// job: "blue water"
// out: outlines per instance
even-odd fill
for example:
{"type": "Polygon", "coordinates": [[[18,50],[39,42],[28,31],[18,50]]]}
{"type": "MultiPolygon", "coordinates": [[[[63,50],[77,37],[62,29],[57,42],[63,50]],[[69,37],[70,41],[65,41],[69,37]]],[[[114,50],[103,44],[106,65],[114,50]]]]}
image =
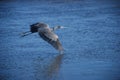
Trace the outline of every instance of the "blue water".
{"type": "Polygon", "coordinates": [[[18,0],[0,0],[0,80],[120,80],[120,0],[54,0],[50,0],[46,1],[42,0],[26,0],[22,1],[18,0]],[[38,22],[43,22],[49,24],[50,27],[55,27],[53,26],[61,25],[69,28],[56,31],[62,44],[65,50],[64,54],[60,54],[50,45],[42,39],[41,39],[37,33],[24,37],[20,37],[20,33],[24,32],[29,30],[29,25],[38,22]]]}

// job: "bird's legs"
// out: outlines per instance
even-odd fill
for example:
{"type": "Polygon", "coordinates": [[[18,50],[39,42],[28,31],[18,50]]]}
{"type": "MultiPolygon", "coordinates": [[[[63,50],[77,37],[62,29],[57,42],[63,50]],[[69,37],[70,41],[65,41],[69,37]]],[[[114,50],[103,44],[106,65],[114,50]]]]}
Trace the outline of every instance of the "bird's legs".
{"type": "Polygon", "coordinates": [[[23,32],[21,35],[21,37],[28,36],[26,35],[33,34],[29,31],[25,31],[27,32],[23,32]]]}

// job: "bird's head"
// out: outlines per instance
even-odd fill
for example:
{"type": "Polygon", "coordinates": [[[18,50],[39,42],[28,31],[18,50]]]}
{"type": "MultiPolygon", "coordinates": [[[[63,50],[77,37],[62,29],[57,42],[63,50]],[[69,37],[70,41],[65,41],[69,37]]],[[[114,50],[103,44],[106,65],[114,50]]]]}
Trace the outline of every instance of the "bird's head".
{"type": "Polygon", "coordinates": [[[68,27],[60,26],[55,26],[57,27],[53,27],[53,31],[60,29],[66,28],[68,27]]]}
{"type": "Polygon", "coordinates": [[[61,26],[57,26],[58,29],[68,28],[67,27],[61,26]]]}

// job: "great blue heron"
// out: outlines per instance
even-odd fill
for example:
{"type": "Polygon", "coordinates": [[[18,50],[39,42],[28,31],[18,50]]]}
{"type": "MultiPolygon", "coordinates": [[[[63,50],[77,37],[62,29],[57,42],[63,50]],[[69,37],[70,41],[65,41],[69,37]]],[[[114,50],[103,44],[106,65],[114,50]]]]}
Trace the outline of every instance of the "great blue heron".
{"type": "Polygon", "coordinates": [[[38,33],[42,39],[46,41],[50,44],[56,49],[60,52],[63,52],[63,48],[60,42],[58,36],[53,32],[58,29],[64,28],[66,28],[62,26],[58,26],[51,28],[50,28],[48,24],[42,23],[38,22],[40,23],[37,23],[30,25],[30,31],[29,31],[22,33],[22,37],[26,36],[32,33],[38,32],[38,33]]]}

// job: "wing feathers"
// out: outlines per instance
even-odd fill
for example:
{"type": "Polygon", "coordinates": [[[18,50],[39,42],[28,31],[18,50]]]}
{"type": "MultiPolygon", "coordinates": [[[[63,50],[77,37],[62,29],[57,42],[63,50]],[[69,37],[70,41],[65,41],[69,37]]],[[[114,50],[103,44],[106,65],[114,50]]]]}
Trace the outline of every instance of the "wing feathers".
{"type": "Polygon", "coordinates": [[[50,44],[56,49],[60,51],[64,50],[63,49],[63,48],[58,38],[59,37],[55,37],[57,36],[53,33],[48,32],[50,33],[49,34],[45,32],[39,31],[39,35],[46,41],[50,44]]]}

